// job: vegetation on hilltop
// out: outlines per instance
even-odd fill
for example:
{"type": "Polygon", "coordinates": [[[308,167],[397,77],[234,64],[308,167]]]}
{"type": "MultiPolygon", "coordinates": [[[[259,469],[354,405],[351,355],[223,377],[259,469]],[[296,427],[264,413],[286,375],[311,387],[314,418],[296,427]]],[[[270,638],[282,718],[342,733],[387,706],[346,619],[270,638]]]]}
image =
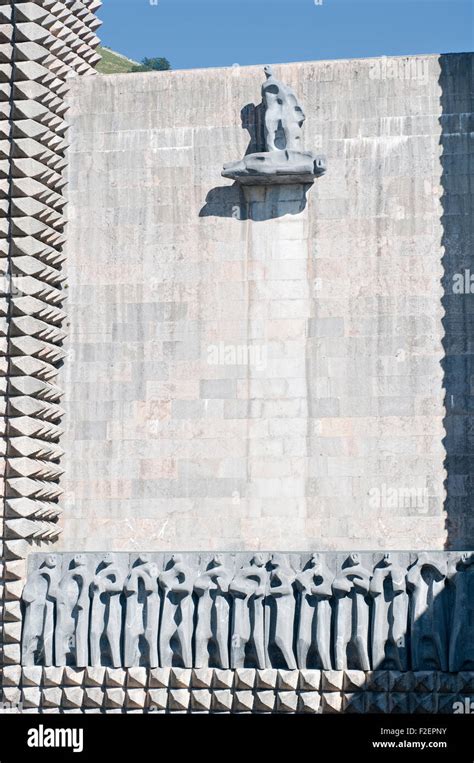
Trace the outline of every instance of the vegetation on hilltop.
{"type": "Polygon", "coordinates": [[[140,62],[135,61],[104,46],[99,46],[96,51],[103,57],[96,67],[99,73],[104,74],[125,73],[158,71],[167,71],[171,69],[170,61],[163,57],[150,58],[146,57],[140,62]]]}

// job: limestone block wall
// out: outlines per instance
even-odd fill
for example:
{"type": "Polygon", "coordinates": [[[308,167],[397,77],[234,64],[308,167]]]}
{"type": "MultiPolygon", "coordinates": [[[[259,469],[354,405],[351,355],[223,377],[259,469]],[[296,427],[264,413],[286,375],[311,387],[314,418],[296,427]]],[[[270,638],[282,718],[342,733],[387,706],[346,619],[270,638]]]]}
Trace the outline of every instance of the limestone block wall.
{"type": "Polygon", "coordinates": [[[456,336],[447,368],[443,300],[462,252],[467,253],[470,233],[467,214],[473,196],[468,176],[471,55],[450,55],[291,64],[275,67],[276,75],[296,90],[306,111],[305,147],[326,153],[329,171],[309,190],[280,187],[247,195],[220,176],[222,166],[254,146],[262,70],[257,67],[98,77],[72,81],[69,96],[70,136],[68,266],[70,330],[69,355],[61,378],[65,391],[64,480],[68,519],[57,549],[72,551],[194,550],[442,548],[447,541],[461,549],[472,542],[469,442],[469,305],[459,296],[451,325],[456,336]]]}
{"type": "Polygon", "coordinates": [[[29,549],[56,539],[60,531],[58,524],[61,468],[60,423],[63,411],[59,404],[62,392],[57,382],[58,368],[65,354],[61,346],[65,335],[64,285],[65,189],[67,112],[66,93],[70,76],[94,74],[94,64],[100,58],[94,50],[99,42],[94,30],[100,23],[93,13],[101,4],[99,0],[41,0],[37,2],[6,2],[0,2],[0,374],[0,398],[2,422],[2,614],[2,660],[7,663],[19,661],[21,626],[20,598],[25,570],[24,559],[29,549]]]}

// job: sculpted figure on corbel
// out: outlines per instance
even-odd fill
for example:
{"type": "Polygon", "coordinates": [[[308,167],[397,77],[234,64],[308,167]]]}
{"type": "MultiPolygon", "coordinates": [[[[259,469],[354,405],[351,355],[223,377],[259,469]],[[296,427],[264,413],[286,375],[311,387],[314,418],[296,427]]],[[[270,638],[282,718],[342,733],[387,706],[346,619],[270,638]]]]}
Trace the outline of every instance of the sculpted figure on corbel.
{"type": "Polygon", "coordinates": [[[297,575],[295,583],[300,593],[300,599],[297,644],[297,656],[299,668],[312,668],[316,667],[328,670],[332,669],[331,654],[331,615],[332,584],[334,580],[334,575],[325,564],[324,557],[320,554],[314,553],[303,571],[297,575]]]}
{"type": "Polygon", "coordinates": [[[264,185],[311,184],[315,178],[323,175],[326,170],[325,157],[303,149],[302,132],[305,116],[301,105],[293,89],[276,78],[271,65],[264,66],[265,81],[261,87],[264,116],[264,125],[265,141],[264,150],[254,153],[247,153],[243,159],[225,164],[222,173],[224,177],[230,178],[244,185],[264,185]]]}

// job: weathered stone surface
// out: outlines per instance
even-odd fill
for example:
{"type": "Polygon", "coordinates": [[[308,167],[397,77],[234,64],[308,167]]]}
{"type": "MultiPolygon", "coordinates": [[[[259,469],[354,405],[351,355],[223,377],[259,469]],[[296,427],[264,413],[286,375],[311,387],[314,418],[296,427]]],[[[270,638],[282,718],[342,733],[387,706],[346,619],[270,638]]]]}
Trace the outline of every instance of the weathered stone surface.
{"type": "MultiPolygon", "coordinates": [[[[90,78],[70,83],[70,118],[73,122],[70,171],[69,290],[74,360],[66,365],[61,379],[66,389],[65,490],[74,509],[61,549],[111,550],[128,549],[132,535],[137,547],[158,551],[220,548],[310,550],[316,537],[321,549],[443,548],[446,538],[444,499],[446,447],[450,448],[450,469],[458,469],[458,442],[466,455],[468,408],[457,411],[445,444],[444,374],[457,400],[456,378],[469,390],[452,329],[448,333],[453,352],[443,370],[445,329],[439,284],[443,276],[444,232],[451,217],[447,256],[452,273],[463,272],[451,246],[456,225],[464,242],[469,239],[462,211],[470,198],[465,168],[468,105],[465,93],[472,58],[455,55],[390,59],[407,77],[385,77],[386,59],[308,63],[274,67],[278,79],[290,84],[305,106],[307,147],[327,150],[330,171],[304,196],[286,185],[242,191],[218,178],[231,146],[234,156],[260,152],[256,139],[260,68],[231,69],[162,73],[157,110],[157,77],[90,78]],[[432,93],[428,114],[420,114],[420,90],[432,93]],[[440,143],[452,143],[460,154],[445,151],[440,162],[440,143]],[[134,104],[138,87],[142,120],[137,126],[134,104]],[[198,91],[191,124],[185,107],[198,91]],[[242,126],[235,115],[236,101],[244,106],[242,126]],[[86,247],[82,219],[89,220],[86,247]],[[442,215],[447,204],[456,214],[442,215]],[[451,104],[451,92],[463,94],[451,104]]],[[[466,478],[459,475],[449,487],[459,548],[470,548],[472,508],[466,478]]],[[[450,294],[449,320],[460,326],[464,296],[450,294]]]]}

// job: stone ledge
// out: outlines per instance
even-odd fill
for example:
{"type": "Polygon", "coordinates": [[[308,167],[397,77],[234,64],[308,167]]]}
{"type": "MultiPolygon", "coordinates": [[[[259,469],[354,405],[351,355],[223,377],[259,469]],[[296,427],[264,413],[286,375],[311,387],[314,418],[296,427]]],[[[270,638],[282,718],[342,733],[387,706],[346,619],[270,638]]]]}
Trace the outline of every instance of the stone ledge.
{"type": "Polygon", "coordinates": [[[222,670],[216,669],[142,668],[120,669],[98,668],[54,668],[45,667],[23,668],[12,666],[4,668],[2,678],[3,694],[0,712],[7,713],[69,712],[214,713],[282,713],[286,714],[363,713],[462,713],[474,706],[474,671],[453,674],[431,671],[401,673],[394,671],[343,671],[251,669],[222,670]]]}

